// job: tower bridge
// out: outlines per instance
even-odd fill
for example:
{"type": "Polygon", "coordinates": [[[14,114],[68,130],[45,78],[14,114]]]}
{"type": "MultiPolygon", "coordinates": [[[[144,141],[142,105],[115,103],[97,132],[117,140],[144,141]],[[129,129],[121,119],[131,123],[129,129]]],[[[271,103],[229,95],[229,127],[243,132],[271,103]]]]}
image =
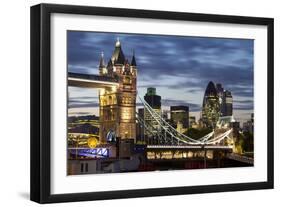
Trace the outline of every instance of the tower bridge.
{"type": "Polygon", "coordinates": [[[158,126],[157,129],[152,126],[147,125],[136,112],[136,106],[137,90],[136,86],[137,78],[137,67],[134,53],[130,62],[126,58],[122,50],[120,41],[117,40],[113,54],[106,67],[103,52],[101,56],[99,67],[99,75],[89,74],[68,73],[68,82],[69,86],[83,87],[90,88],[95,88],[99,89],[100,120],[100,130],[99,135],[101,143],[106,143],[106,139],[108,132],[121,139],[134,139],[136,142],[136,123],[141,124],[147,132],[146,135],[153,138],[158,146],[178,146],[180,149],[183,145],[187,146],[198,145],[219,145],[226,139],[231,139],[230,135],[233,129],[231,129],[215,135],[214,131],[213,131],[199,139],[194,139],[186,135],[179,132],[165,120],[144,100],[140,96],[139,98],[146,111],[158,126]]]}
{"type": "Polygon", "coordinates": [[[106,143],[108,134],[114,134],[114,136],[124,139],[130,138],[136,140],[136,123],[135,119],[136,103],[136,90],[137,68],[134,53],[130,62],[126,58],[122,50],[120,41],[118,40],[115,45],[114,51],[106,66],[103,52],[101,56],[99,67],[99,75],[91,75],[72,73],[68,73],[68,82],[69,86],[97,88],[99,91],[99,118],[100,126],[99,135],[101,143],[106,143]]]}

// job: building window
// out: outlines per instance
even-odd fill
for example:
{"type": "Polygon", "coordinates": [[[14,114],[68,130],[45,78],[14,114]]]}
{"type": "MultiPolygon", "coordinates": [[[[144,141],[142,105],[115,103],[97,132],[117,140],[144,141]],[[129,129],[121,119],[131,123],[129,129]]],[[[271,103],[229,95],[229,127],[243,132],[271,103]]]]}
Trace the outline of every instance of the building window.
{"type": "Polygon", "coordinates": [[[86,163],[85,169],[86,167],[85,171],[88,172],[88,163],[86,163]]]}
{"type": "Polygon", "coordinates": [[[81,167],[80,171],[83,172],[84,170],[84,163],[81,163],[81,167]]]}
{"type": "Polygon", "coordinates": [[[109,96],[109,102],[108,100],[109,103],[107,104],[112,105],[112,96],[109,96]]]}
{"type": "Polygon", "coordinates": [[[126,76],[124,80],[124,83],[127,84],[131,84],[131,78],[128,76],[126,76]]]}

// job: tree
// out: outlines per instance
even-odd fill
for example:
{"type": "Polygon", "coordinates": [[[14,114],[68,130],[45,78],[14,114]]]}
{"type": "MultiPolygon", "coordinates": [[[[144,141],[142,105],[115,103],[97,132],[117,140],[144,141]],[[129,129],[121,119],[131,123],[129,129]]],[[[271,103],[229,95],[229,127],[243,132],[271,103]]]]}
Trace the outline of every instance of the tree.
{"type": "Polygon", "coordinates": [[[193,128],[189,128],[184,134],[194,139],[198,139],[206,135],[207,134],[209,134],[212,130],[213,129],[207,128],[197,129],[193,128]]]}

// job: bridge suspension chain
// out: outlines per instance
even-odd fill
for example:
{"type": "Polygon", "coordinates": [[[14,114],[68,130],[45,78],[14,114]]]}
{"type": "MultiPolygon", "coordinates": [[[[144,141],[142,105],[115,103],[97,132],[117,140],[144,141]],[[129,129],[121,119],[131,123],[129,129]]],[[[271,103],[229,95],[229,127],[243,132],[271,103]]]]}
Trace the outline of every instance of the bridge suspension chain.
{"type": "Polygon", "coordinates": [[[154,111],[148,103],[144,100],[142,100],[139,96],[139,98],[143,104],[145,108],[150,114],[154,120],[156,120],[159,125],[160,125],[162,129],[172,136],[174,138],[181,142],[185,143],[186,144],[201,144],[201,142],[197,140],[191,138],[181,133],[180,133],[175,129],[161,117],[158,113],[154,111]]]}
{"type": "Polygon", "coordinates": [[[205,143],[209,145],[210,144],[218,143],[224,139],[227,138],[229,138],[229,136],[232,131],[232,129],[229,129],[229,130],[222,134],[218,136],[213,138],[214,139],[211,139],[205,143]]]}
{"type": "MultiPolygon", "coordinates": [[[[173,127],[165,120],[155,111],[153,109],[145,100],[142,100],[140,96],[138,96],[144,107],[149,113],[154,120],[158,123],[162,130],[170,135],[170,138],[174,139],[178,141],[178,144],[181,143],[192,145],[210,145],[212,144],[221,142],[224,138],[229,138],[229,134],[233,131],[230,129],[224,133],[215,137],[214,136],[214,130],[211,132],[202,137],[197,140],[194,139],[183,134],[179,132],[173,127]]],[[[167,141],[165,135],[165,142],[167,141]]],[[[142,124],[144,124],[145,125],[143,121],[142,124]]],[[[161,136],[162,132],[160,132],[161,136]]]]}
{"type": "MultiPolygon", "coordinates": [[[[142,126],[145,128],[146,132],[147,132],[153,137],[158,137],[158,140],[164,141],[165,144],[166,141],[166,137],[162,135],[163,134],[158,131],[160,130],[157,130],[154,126],[149,123],[145,123],[145,122],[137,112],[136,113],[136,119],[141,125],[142,126]]],[[[144,135],[145,137],[145,134],[144,135]]]]}

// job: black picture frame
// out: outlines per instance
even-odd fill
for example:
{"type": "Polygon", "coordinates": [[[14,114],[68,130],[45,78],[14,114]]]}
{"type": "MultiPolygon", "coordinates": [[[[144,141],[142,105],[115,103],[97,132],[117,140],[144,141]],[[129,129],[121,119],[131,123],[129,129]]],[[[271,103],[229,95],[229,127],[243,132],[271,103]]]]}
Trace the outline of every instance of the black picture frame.
{"type": "Polygon", "coordinates": [[[203,193],[263,189],[272,189],[274,186],[274,148],[273,144],[274,108],[274,87],[273,55],[274,39],[274,20],[269,18],[221,15],[186,13],[161,11],[143,10],[112,8],[80,6],[47,4],[40,4],[31,7],[31,35],[30,39],[31,45],[31,138],[31,148],[30,157],[31,166],[30,183],[30,199],[35,202],[42,203],[81,201],[111,199],[157,196],[203,193]],[[176,20],[200,22],[244,24],[253,25],[262,25],[267,26],[267,57],[268,61],[267,66],[268,81],[267,88],[267,101],[268,105],[267,111],[268,115],[267,120],[267,181],[263,182],[256,182],[229,184],[177,187],[145,189],[97,192],[76,193],[72,194],[50,194],[50,175],[51,166],[50,159],[50,149],[51,145],[50,141],[51,117],[50,102],[51,98],[50,83],[51,76],[50,67],[50,33],[51,29],[50,17],[52,13],[60,13],[122,17],[145,18],[168,20],[176,20]]]}

